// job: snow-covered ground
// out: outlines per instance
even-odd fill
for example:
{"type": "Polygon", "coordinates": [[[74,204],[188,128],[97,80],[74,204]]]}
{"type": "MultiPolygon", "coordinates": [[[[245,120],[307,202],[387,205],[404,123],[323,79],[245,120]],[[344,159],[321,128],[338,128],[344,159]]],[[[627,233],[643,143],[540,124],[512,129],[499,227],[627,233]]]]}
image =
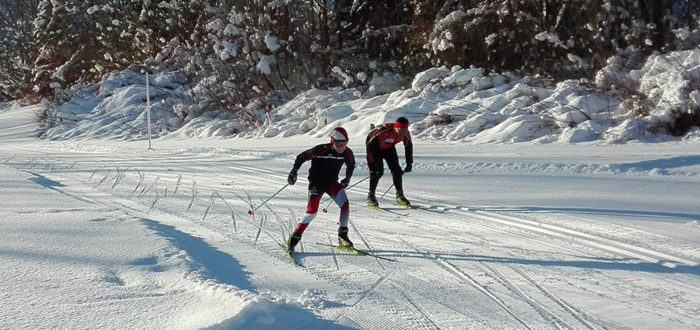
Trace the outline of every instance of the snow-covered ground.
{"type": "MultiPolygon", "coordinates": [[[[192,138],[180,133],[152,141],[155,150],[146,150],[148,142],[99,139],[48,141],[34,138],[33,107],[13,107],[0,111],[0,276],[0,327],[12,329],[51,328],[216,328],[519,329],[700,329],[700,216],[700,155],[697,142],[682,140],[660,143],[595,144],[531,143],[471,145],[424,138],[415,141],[415,171],[405,175],[406,197],[430,210],[402,209],[394,203],[392,189],[379,202],[386,210],[373,210],[365,207],[366,180],[348,191],[351,204],[351,237],[357,246],[394,262],[330,250],[316,243],[335,242],[338,210],[334,205],[315,219],[303,237],[295,267],[277,245],[285,240],[306,207],[305,163],[298,184],[286,188],[252,216],[247,211],[283,187],[296,153],[326,140],[323,128],[306,135],[278,134],[274,137],[238,139],[192,138]]],[[[350,116],[344,116],[358,162],[352,184],[367,176],[363,140],[367,124],[378,118],[353,118],[363,124],[352,125],[350,116]]],[[[380,181],[380,195],[390,187],[389,174],[380,181]]],[[[81,133],[96,132],[84,125],[81,133]]]]}

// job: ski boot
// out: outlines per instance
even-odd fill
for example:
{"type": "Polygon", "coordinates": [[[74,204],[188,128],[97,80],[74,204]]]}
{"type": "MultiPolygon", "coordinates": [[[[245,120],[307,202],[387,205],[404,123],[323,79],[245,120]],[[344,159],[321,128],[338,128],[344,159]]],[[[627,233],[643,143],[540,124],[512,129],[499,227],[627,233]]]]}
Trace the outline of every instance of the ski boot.
{"type": "Polygon", "coordinates": [[[402,191],[397,191],[396,194],[396,202],[400,205],[406,207],[411,207],[411,204],[409,200],[407,200],[402,191]]]}
{"type": "Polygon", "coordinates": [[[378,202],[375,196],[374,192],[370,192],[368,195],[367,199],[367,203],[369,207],[377,208],[379,207],[378,202]]]}
{"type": "Polygon", "coordinates": [[[293,251],[294,253],[294,249],[297,244],[301,239],[301,234],[296,232],[294,232],[289,238],[287,242],[287,248],[291,254],[293,251]]]}
{"type": "Polygon", "coordinates": [[[348,227],[339,227],[338,234],[338,241],[340,246],[347,247],[353,247],[353,243],[352,242],[348,237],[348,227]]]}

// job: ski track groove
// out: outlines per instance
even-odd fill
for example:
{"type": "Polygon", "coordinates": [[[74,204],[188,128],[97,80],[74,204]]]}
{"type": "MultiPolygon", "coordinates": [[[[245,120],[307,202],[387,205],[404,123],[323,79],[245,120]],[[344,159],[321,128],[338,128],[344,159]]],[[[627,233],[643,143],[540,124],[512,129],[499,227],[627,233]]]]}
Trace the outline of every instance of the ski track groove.
{"type": "Polygon", "coordinates": [[[262,231],[265,224],[266,217],[266,213],[263,213],[260,217],[260,223],[253,242],[253,246],[257,246],[258,241],[262,231]]]}
{"type": "Polygon", "coordinates": [[[484,272],[489,276],[493,278],[507,289],[512,292],[529,305],[547,321],[549,322],[558,329],[576,329],[576,328],[569,324],[555,313],[541,304],[535,299],[530,296],[517,286],[502,273],[494,268],[489,266],[482,262],[478,264],[487,271],[484,272]],[[563,328],[562,325],[566,326],[563,328]]]}
{"type": "Polygon", "coordinates": [[[181,182],[182,176],[181,174],[178,174],[178,178],[176,184],[173,194],[173,195],[177,194],[177,192],[181,182]]]}
{"type": "Polygon", "coordinates": [[[395,267],[385,274],[380,276],[380,278],[367,290],[362,293],[354,303],[350,304],[351,307],[354,307],[367,297],[373,292],[392,275],[398,268],[399,267],[395,267]]]}
{"type": "MultiPolygon", "coordinates": [[[[469,216],[474,216],[488,222],[493,221],[508,225],[512,228],[524,229],[542,234],[599,248],[609,252],[614,252],[652,262],[658,263],[670,268],[676,267],[678,262],[690,266],[697,266],[696,262],[658,252],[626,243],[605,238],[572,229],[492,212],[467,210],[456,207],[453,213],[469,216]]],[[[486,287],[480,284],[468,274],[464,272],[452,263],[431,252],[425,252],[403,239],[399,238],[403,242],[462,282],[466,282],[487,296],[512,316],[527,329],[532,329],[500,299],[486,287]]],[[[514,267],[508,266],[513,271],[517,273],[530,283],[547,297],[561,307],[588,329],[596,329],[596,326],[606,327],[595,321],[595,317],[582,311],[553,294],[528,275],[514,267]]],[[[546,317],[543,313],[560,320],[570,328],[575,328],[567,323],[526,294],[503,274],[482,262],[477,262],[484,268],[488,270],[487,275],[492,277],[518,296],[531,306],[551,323],[560,328],[558,324],[551,319],[546,317]]],[[[351,305],[355,306],[370,296],[384,283],[389,283],[394,289],[401,285],[389,277],[397,270],[398,266],[383,275],[363,267],[366,262],[352,262],[356,266],[381,277],[351,305]]],[[[128,213],[137,212],[148,212],[133,208],[118,201],[105,203],[53,187],[48,187],[61,193],[74,198],[109,207],[110,211],[119,209],[128,213]]],[[[145,175],[137,170],[140,179],[132,192],[132,198],[140,186],[143,191],[136,197],[140,199],[155,186],[155,198],[149,210],[154,208],[159,199],[157,184],[160,176],[155,179],[152,185],[145,184],[145,175]]],[[[259,227],[254,223],[255,214],[251,225],[258,229],[252,245],[257,247],[259,237],[262,231],[274,240],[273,236],[264,228],[266,214],[262,214],[259,227]]],[[[124,180],[127,170],[121,171],[117,170],[116,175],[108,181],[115,181],[109,190],[113,196],[119,198],[115,190],[116,186],[124,180]]],[[[439,328],[422,308],[399,289],[400,294],[425,318],[435,327],[439,328]]],[[[206,219],[208,213],[214,203],[215,193],[228,205],[236,228],[234,208],[214,190],[210,199],[210,203],[205,212],[202,221],[206,219]]],[[[351,219],[350,221],[354,230],[365,245],[372,250],[367,240],[351,219]]],[[[187,210],[191,210],[197,195],[197,183],[193,180],[193,187],[192,198],[187,210]]],[[[108,170],[104,177],[92,189],[101,186],[109,176],[112,170],[108,170]]],[[[442,217],[453,219],[445,214],[418,209],[414,209],[442,217]]],[[[337,254],[332,250],[332,257],[337,269],[340,270],[337,254]]],[[[40,167],[40,164],[33,159],[23,165],[32,164],[31,168],[40,167]]],[[[448,308],[453,309],[429,298],[425,297],[409,288],[414,293],[448,308]]],[[[283,224],[275,210],[268,206],[266,207],[278,217],[278,223],[283,224]]],[[[406,218],[410,221],[426,225],[419,221],[414,221],[410,214],[406,218]]],[[[180,173],[176,185],[176,192],[182,178],[180,173]]],[[[498,226],[480,225],[485,228],[494,229],[498,226]]],[[[90,180],[98,171],[91,171],[90,180]]],[[[536,237],[522,237],[537,241],[536,237]]],[[[179,217],[176,213],[161,211],[179,217]]],[[[292,209],[290,221],[295,217],[292,209]]],[[[377,258],[382,269],[387,270],[377,258]]],[[[560,245],[551,244],[559,248],[564,248],[560,245]]],[[[240,200],[246,201],[233,192],[240,200]]],[[[336,320],[346,315],[342,313],[336,320]]],[[[271,251],[267,251],[271,255],[275,255],[271,251]]],[[[136,204],[142,204],[136,199],[136,204]]],[[[431,224],[438,228],[438,224],[431,224]]],[[[212,225],[206,227],[216,228],[212,225]]],[[[246,192],[250,201],[250,195],[246,192]]],[[[46,164],[43,168],[48,169],[46,164]]]]}
{"type": "Polygon", "coordinates": [[[514,318],[519,323],[523,325],[527,329],[534,330],[523,321],[510,307],[487,288],[478,283],[475,279],[460,270],[451,263],[439,257],[423,251],[413,244],[400,238],[408,246],[412,248],[422,255],[436,264],[446,271],[460,280],[467,283],[482,293],[498,305],[514,318]]]}
{"type": "Polygon", "coordinates": [[[192,195],[191,200],[187,208],[187,211],[191,211],[190,210],[194,203],[195,199],[197,195],[197,186],[196,181],[192,180],[192,195]]]}
{"type": "Polygon", "coordinates": [[[460,212],[466,216],[470,216],[479,217],[485,220],[497,222],[527,230],[537,232],[569,241],[574,241],[581,244],[622,255],[661,265],[670,268],[675,268],[681,263],[685,266],[696,267],[698,263],[663,253],[636,246],[623,242],[617,241],[570,229],[511,216],[482,211],[475,211],[473,212],[460,212]],[[673,260],[673,262],[667,260],[673,260]]]}
{"type": "MultiPolygon", "coordinates": [[[[523,278],[529,282],[537,289],[550,299],[560,306],[572,316],[581,323],[589,329],[594,330],[597,328],[590,323],[585,318],[595,319],[588,314],[580,310],[574,306],[568,303],[564,300],[558,297],[545,288],[535,280],[524,272],[514,267],[510,267],[510,269],[519,274],[523,278]]],[[[599,324],[597,324],[600,328],[605,329],[605,327],[599,324]]]]}
{"type": "Polygon", "coordinates": [[[215,192],[212,192],[209,202],[205,210],[202,220],[203,221],[205,220],[211,208],[214,203],[215,196],[215,192]]]}
{"type": "MultiPolygon", "coordinates": [[[[353,220],[349,219],[349,223],[353,228],[353,229],[357,234],[360,239],[364,243],[368,250],[372,251],[373,250],[371,246],[364,236],[355,224],[353,220]]],[[[379,265],[383,268],[382,269],[386,270],[386,268],[379,258],[374,258],[379,265]]]]}
{"type": "Polygon", "coordinates": [[[273,214],[277,224],[279,225],[282,231],[282,240],[283,244],[286,243],[286,238],[283,218],[280,214],[279,212],[278,212],[270,206],[266,204],[266,208],[273,214]]]}
{"type": "MultiPolygon", "coordinates": [[[[214,191],[219,198],[224,202],[231,212],[231,216],[234,229],[235,232],[237,232],[237,227],[235,213],[234,207],[223,197],[216,191],[214,191]]],[[[167,188],[166,186],[166,190],[167,192],[167,188]]]]}
{"type": "Polygon", "coordinates": [[[433,320],[425,310],[421,307],[412,299],[406,294],[405,290],[402,290],[398,288],[392,283],[394,281],[389,281],[392,287],[398,291],[412,307],[420,313],[424,319],[428,322],[436,329],[440,329],[440,328],[433,320]]]}
{"type": "MultiPolygon", "coordinates": [[[[336,270],[340,270],[340,269],[335,249],[330,249],[334,263],[336,267],[336,270]]],[[[332,240],[330,235],[327,235],[329,243],[329,244],[333,244],[332,240]]]]}
{"type": "Polygon", "coordinates": [[[155,198],[151,205],[149,209],[149,213],[152,210],[158,201],[159,199],[159,193],[156,187],[155,192],[155,198]]]}

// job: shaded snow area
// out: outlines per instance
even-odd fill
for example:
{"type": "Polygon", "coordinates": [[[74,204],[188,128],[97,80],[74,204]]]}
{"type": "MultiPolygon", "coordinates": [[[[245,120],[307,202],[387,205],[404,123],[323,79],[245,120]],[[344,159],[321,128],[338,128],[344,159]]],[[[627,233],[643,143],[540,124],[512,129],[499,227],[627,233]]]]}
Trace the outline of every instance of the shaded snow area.
{"type": "MultiPolygon", "coordinates": [[[[451,141],[567,140],[553,128],[527,126],[516,118],[526,115],[534,96],[598,105],[601,96],[535,89],[471,71],[439,72],[439,79],[418,77],[418,89],[360,100],[352,94],[311,91],[292,101],[279,116],[286,119],[232,139],[214,136],[228,127],[224,119],[197,117],[183,128],[154,141],[150,151],[137,120],[128,125],[112,124],[142,110],[142,91],[132,85],[114,88],[110,98],[74,100],[76,110],[93,103],[95,111],[74,112],[76,122],[50,130],[48,135],[59,140],[38,140],[34,116],[41,106],[0,108],[0,268],[0,327],[7,329],[65,328],[172,329],[687,329],[700,329],[700,205],[697,200],[700,183],[700,158],[697,141],[686,139],[662,142],[594,143],[523,143],[478,145],[451,141]],[[280,248],[306,209],[308,162],[302,166],[298,184],[284,188],[296,154],[328,139],[326,133],[336,123],[347,127],[358,164],[350,188],[350,237],[358,247],[392,261],[329,249],[319,244],[336,242],[339,209],[323,197],[321,211],[304,233],[293,264],[280,248]],[[419,210],[397,206],[388,171],[377,188],[381,211],[366,207],[367,173],[363,143],[368,125],[399,114],[412,116],[415,151],[414,171],[403,176],[406,195],[419,210]],[[449,124],[429,127],[426,115],[452,109],[470,118],[449,124]],[[456,97],[460,92],[443,90],[443,81],[476,85],[481,78],[494,85],[456,97]],[[472,112],[465,110],[473,101],[493,111],[472,112]],[[278,195],[251,215],[247,212],[281,189],[278,195]],[[313,117],[307,111],[324,101],[324,110],[313,117]],[[474,133],[478,121],[494,128],[474,133]],[[525,112],[504,117],[506,112],[525,112]]],[[[592,105],[591,117],[605,107],[592,105]]],[[[403,148],[397,148],[403,165],[403,148]]]]}
{"type": "MultiPolygon", "coordinates": [[[[358,134],[353,137],[361,139],[369,126],[405,116],[412,122],[411,131],[415,138],[429,141],[466,142],[472,144],[530,142],[545,144],[595,142],[608,144],[632,141],[659,142],[683,139],[694,141],[700,140],[700,130],[696,126],[682,138],[666,135],[670,123],[682,113],[694,114],[700,107],[700,95],[697,89],[700,82],[700,49],[651,56],[639,70],[624,71],[620,59],[612,57],[607,66],[597,74],[596,88],[585,87],[575,81],[566,81],[549,87],[540,79],[503,74],[487,73],[477,68],[434,68],[418,74],[409,85],[401,88],[404,79],[388,75],[371,77],[371,90],[363,92],[354,89],[312,90],[302,93],[266,115],[255,102],[241,106],[262,121],[261,125],[250,127],[231,114],[218,111],[205,111],[206,106],[196,97],[198,90],[187,85],[182,77],[170,72],[160,73],[150,76],[153,136],[177,138],[186,137],[285,137],[298,136],[317,137],[326,136],[333,127],[341,125],[358,134]]],[[[73,88],[66,92],[71,101],[48,110],[45,137],[52,139],[76,139],[101,138],[131,140],[146,138],[146,76],[131,69],[107,75],[99,84],[73,88]]]]}

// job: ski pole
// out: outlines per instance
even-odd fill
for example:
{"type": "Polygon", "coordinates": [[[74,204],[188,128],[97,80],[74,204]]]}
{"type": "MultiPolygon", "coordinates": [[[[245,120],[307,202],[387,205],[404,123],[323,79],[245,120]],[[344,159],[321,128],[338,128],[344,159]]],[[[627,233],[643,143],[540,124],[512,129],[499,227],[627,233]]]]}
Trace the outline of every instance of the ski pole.
{"type": "MultiPolygon", "coordinates": [[[[358,184],[364,181],[370,177],[370,175],[351,185],[344,189],[347,190],[348,190],[358,184]]],[[[333,200],[333,198],[330,198],[329,202],[323,210],[324,213],[327,213],[328,210],[327,209],[330,205],[333,200]]]]}
{"type": "Polygon", "coordinates": [[[278,194],[290,184],[288,183],[281,188],[279,190],[269,197],[259,205],[248,211],[248,214],[251,215],[258,209],[264,205],[278,194]]]}
{"type": "Polygon", "coordinates": [[[380,195],[380,199],[384,199],[383,198],[394,185],[393,182],[392,184],[382,195],[381,197],[380,195]]]}

